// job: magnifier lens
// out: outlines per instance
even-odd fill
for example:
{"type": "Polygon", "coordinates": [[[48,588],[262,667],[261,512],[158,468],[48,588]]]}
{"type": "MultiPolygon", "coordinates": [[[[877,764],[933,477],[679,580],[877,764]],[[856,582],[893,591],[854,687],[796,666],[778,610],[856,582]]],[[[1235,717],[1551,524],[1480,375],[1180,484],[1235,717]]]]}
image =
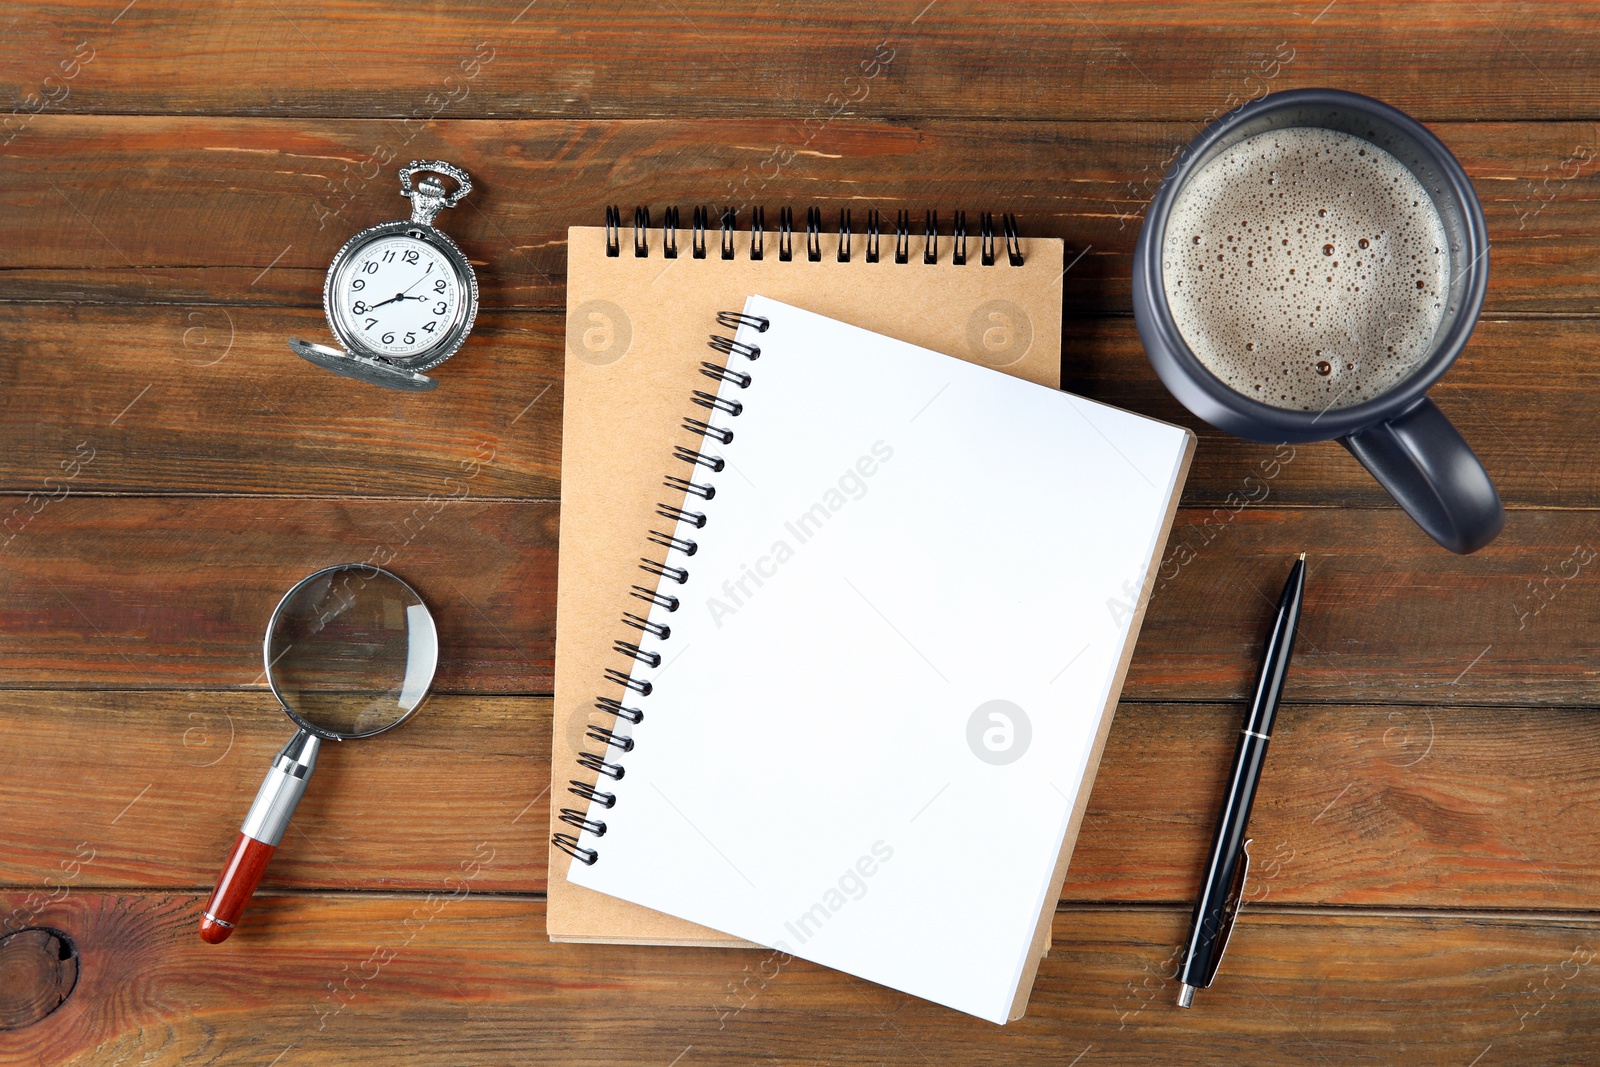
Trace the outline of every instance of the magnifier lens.
{"type": "Polygon", "coordinates": [[[420,704],[431,683],[437,662],[438,644],[433,621],[419,597],[400,580],[379,568],[354,565],[316,574],[291,592],[280,606],[267,637],[268,678],[281,701],[295,715],[323,734],[347,739],[368,736],[396,725],[420,704]]]}

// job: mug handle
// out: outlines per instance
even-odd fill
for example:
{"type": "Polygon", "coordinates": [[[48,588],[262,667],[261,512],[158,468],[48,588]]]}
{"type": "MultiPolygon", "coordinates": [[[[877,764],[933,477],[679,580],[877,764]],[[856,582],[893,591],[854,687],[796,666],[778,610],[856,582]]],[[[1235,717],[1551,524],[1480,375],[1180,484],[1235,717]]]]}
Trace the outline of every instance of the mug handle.
{"type": "Polygon", "coordinates": [[[1505,516],[1501,500],[1483,465],[1455,427],[1433,402],[1425,397],[1413,407],[1391,419],[1357,431],[1339,440],[1417,523],[1441,545],[1459,554],[1470,553],[1490,543],[1503,527],[1505,516]]]}

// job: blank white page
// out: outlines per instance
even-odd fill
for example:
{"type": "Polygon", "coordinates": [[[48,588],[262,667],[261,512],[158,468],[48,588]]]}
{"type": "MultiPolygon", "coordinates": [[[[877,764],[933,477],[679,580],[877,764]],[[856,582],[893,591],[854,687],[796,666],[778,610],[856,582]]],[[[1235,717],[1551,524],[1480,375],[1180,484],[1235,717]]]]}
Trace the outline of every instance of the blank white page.
{"type": "Polygon", "coordinates": [[[675,460],[663,446],[662,471],[714,486],[713,500],[661,498],[706,514],[705,526],[658,527],[697,544],[693,556],[662,550],[666,564],[688,570],[687,581],[659,583],[680,605],[649,614],[672,631],[666,640],[632,634],[663,661],[657,669],[621,656],[615,666],[653,687],[646,697],[597,680],[596,691],[643,710],[631,751],[606,756],[625,776],[599,779],[615,806],[589,806],[607,832],[580,836],[597,861],[572,863],[571,881],[1003,1024],[1025,975],[1031,978],[1035,929],[1059,892],[1056,864],[1120,667],[1137,604],[1187,462],[1189,432],[754,296],[744,310],[771,322],[765,332],[741,326],[737,340],[761,347],[754,362],[734,353],[727,365],[752,377],[747,389],[726,382],[715,392],[744,406],[737,416],[709,412],[680,397],[685,414],[734,430],[732,442],[703,446],[726,461],[718,474],[675,460]]]}

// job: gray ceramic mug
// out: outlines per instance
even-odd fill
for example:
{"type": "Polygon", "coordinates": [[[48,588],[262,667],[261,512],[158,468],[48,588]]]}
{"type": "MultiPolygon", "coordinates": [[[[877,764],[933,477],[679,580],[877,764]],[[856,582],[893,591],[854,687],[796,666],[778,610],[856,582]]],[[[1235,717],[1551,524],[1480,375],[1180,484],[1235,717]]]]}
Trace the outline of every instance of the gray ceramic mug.
{"type": "Polygon", "coordinates": [[[1227,114],[1204,130],[1174,162],[1147,212],[1135,251],[1132,303],[1141,340],[1161,380],[1191,412],[1220,429],[1251,440],[1276,443],[1338,439],[1431,537],[1454,552],[1469,553],[1490,543],[1504,525],[1504,511],[1496,489],[1471,448],[1425,393],[1458,357],[1478,319],[1487,285],[1489,244],[1481,206],[1463,169],[1441,142],[1419,122],[1378,100],[1338,90],[1304,89],[1269,95],[1227,114]],[[1450,244],[1450,283],[1447,306],[1427,357],[1407,376],[1381,395],[1349,407],[1317,412],[1287,410],[1262,403],[1227,386],[1199,361],[1181,334],[1167,302],[1162,257],[1168,220],[1184,185],[1221,152],[1256,134],[1289,127],[1323,127],[1360,137],[1384,149],[1411,170],[1432,198],[1450,244]]]}

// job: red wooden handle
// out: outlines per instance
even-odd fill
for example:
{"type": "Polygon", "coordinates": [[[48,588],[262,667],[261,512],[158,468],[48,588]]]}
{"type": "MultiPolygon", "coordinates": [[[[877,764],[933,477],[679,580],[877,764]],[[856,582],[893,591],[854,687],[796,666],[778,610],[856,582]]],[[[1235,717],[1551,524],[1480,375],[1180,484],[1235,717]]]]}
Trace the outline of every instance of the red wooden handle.
{"type": "Polygon", "coordinates": [[[240,833],[199,924],[202,940],[212,944],[219,944],[230,936],[252,896],[276,848],[240,833]]]}

